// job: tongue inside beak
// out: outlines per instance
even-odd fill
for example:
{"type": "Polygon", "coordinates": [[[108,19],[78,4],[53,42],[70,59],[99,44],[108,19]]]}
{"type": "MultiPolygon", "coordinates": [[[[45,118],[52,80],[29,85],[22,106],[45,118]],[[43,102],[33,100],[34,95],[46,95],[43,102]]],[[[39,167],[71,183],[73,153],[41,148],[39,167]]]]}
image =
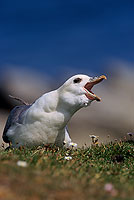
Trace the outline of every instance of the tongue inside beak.
{"type": "Polygon", "coordinates": [[[106,80],[107,79],[106,76],[103,75],[99,77],[93,79],[93,81],[86,83],[85,87],[84,85],[84,89],[86,92],[86,94],[85,94],[88,99],[92,100],[101,101],[101,98],[94,94],[91,90],[93,86],[99,83],[103,80],[105,79],[106,80]]]}

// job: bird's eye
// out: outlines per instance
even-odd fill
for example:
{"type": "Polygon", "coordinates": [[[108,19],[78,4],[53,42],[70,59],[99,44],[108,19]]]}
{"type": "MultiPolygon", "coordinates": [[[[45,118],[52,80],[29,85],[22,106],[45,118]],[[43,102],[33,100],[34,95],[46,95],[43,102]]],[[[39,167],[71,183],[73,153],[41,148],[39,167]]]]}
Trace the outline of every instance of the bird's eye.
{"type": "Polygon", "coordinates": [[[76,80],[75,78],[73,82],[75,83],[79,83],[83,80],[80,78],[76,78],[76,80]]]}

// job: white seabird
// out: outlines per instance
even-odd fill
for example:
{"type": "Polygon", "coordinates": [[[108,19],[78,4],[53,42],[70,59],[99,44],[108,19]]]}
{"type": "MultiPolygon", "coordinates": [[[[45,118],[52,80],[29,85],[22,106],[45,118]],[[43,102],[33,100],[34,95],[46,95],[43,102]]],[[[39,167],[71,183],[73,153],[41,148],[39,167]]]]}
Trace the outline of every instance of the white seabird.
{"type": "Polygon", "coordinates": [[[91,91],[91,90],[94,85],[100,82],[106,78],[103,74],[102,76],[93,78],[86,75],[75,75],[67,80],[63,85],[56,90],[50,92],[43,95],[34,102],[33,104],[29,105],[16,106],[11,112],[7,120],[3,134],[3,140],[7,143],[12,144],[12,147],[29,146],[27,147],[38,146],[44,144],[54,144],[58,146],[63,146],[64,140],[66,144],[72,143],[67,130],[67,124],[68,122],[76,111],[83,107],[87,107],[94,100],[98,101],[102,100],[91,91]]]}

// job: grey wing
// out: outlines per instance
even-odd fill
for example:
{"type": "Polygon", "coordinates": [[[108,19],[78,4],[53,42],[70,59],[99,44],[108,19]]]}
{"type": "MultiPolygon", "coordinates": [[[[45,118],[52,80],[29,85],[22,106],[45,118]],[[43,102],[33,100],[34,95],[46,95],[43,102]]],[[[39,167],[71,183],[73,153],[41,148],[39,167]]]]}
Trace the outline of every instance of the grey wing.
{"type": "Polygon", "coordinates": [[[17,123],[21,123],[21,118],[22,114],[32,105],[24,105],[20,106],[16,106],[10,113],[7,120],[3,133],[3,137],[2,135],[4,142],[8,143],[11,141],[9,141],[7,136],[6,134],[10,127],[16,123],[19,122],[17,123]]]}

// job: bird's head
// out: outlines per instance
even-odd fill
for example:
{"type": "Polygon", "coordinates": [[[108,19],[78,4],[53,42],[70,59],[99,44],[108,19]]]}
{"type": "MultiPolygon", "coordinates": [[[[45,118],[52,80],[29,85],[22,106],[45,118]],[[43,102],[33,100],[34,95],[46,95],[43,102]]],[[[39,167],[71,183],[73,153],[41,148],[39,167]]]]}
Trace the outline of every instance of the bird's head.
{"type": "Polygon", "coordinates": [[[90,90],[94,87],[93,86],[99,83],[104,79],[106,79],[106,76],[103,75],[99,77],[90,77],[86,75],[75,75],[67,80],[59,89],[60,99],[61,99],[63,103],[68,104],[68,105],[77,107],[78,109],[82,107],[88,106],[91,102],[95,100],[97,101],[101,101],[101,98],[99,97],[90,90]]]}

